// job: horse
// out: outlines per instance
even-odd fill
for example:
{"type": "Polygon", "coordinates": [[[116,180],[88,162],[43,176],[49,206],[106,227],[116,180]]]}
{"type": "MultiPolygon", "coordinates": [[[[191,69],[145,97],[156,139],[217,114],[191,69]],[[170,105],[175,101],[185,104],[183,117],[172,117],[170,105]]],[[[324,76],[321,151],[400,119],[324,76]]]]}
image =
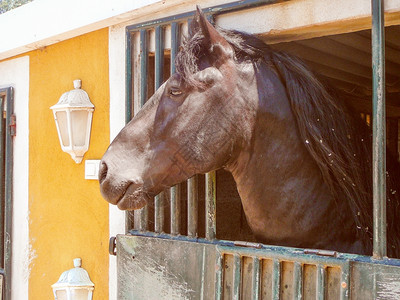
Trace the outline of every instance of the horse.
{"type": "MultiPolygon", "coordinates": [[[[177,71],[159,88],[138,113],[121,131],[110,145],[101,162],[99,176],[101,194],[109,202],[124,210],[140,209],[160,192],[195,175],[223,168],[233,175],[248,223],[257,240],[265,244],[305,248],[314,248],[366,255],[372,254],[372,132],[359,115],[353,112],[334,89],[326,85],[297,57],[273,49],[255,36],[234,30],[215,28],[198,8],[191,26],[190,35],[182,45],[175,61],[177,71]]],[[[400,257],[399,195],[399,164],[397,160],[387,157],[387,208],[388,256],[400,257]]]]}

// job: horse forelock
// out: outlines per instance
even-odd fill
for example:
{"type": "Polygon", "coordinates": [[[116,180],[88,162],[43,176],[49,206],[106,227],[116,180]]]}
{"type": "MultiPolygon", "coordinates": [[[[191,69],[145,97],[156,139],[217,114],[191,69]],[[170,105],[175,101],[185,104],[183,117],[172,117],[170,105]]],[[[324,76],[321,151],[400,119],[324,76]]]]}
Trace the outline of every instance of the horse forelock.
{"type": "MultiPolygon", "coordinates": [[[[278,72],[286,88],[291,106],[304,144],[318,166],[324,179],[336,201],[347,201],[349,209],[352,211],[358,234],[362,236],[367,248],[372,249],[373,207],[372,202],[372,141],[371,130],[348,106],[336,93],[335,89],[323,84],[311,70],[298,58],[283,52],[274,51],[261,40],[254,36],[236,31],[218,29],[234,49],[235,61],[251,60],[255,62],[263,61],[265,66],[274,65],[278,72]]],[[[395,237],[400,235],[400,222],[396,222],[400,217],[400,189],[399,182],[400,176],[399,163],[394,159],[389,158],[388,165],[387,191],[388,207],[388,240],[389,244],[388,253],[399,253],[400,248],[399,239],[395,237]]],[[[176,57],[176,70],[188,84],[196,86],[202,85],[192,77],[199,69],[200,60],[206,56],[208,50],[201,33],[195,33],[192,37],[184,42],[181,50],[176,57]]]]}

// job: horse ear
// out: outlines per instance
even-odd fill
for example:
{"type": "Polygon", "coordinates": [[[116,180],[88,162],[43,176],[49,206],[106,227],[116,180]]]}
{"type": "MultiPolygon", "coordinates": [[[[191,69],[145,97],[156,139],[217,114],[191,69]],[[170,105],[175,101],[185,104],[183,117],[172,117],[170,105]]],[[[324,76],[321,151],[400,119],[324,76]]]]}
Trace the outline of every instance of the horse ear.
{"type": "Polygon", "coordinates": [[[213,54],[219,59],[224,58],[233,58],[233,50],[231,46],[228,42],[215,28],[207,19],[202,11],[198,5],[197,7],[197,12],[195,17],[195,21],[192,22],[191,30],[193,30],[192,33],[196,31],[201,30],[205,38],[205,44],[208,44],[210,46],[209,51],[213,54]]]}

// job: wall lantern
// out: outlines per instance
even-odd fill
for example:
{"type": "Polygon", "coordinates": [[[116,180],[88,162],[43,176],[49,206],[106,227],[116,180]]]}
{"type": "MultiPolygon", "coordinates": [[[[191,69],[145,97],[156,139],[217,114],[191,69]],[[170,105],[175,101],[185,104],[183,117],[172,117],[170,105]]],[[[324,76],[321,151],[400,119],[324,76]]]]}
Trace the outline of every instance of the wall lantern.
{"type": "Polygon", "coordinates": [[[94,288],[94,284],[90,279],[88,273],[85,269],[81,268],[81,258],[76,258],[73,260],[74,264],[74,268],[71,269],[62,273],[59,279],[56,283],[52,285],[55,300],[91,300],[94,288]]]}
{"type": "Polygon", "coordinates": [[[62,151],[69,153],[76,163],[80,163],[81,162],[86,151],[88,150],[90,137],[92,117],[94,107],[85,91],[81,89],[81,80],[73,80],[74,89],[63,94],[62,95],[57,103],[51,107],[55,120],[62,151]]]}

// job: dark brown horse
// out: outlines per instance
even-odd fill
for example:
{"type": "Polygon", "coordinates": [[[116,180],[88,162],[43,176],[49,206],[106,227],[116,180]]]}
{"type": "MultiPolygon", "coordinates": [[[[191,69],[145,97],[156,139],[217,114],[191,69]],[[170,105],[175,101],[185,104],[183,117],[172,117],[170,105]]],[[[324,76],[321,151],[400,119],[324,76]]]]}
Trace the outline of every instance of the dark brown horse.
{"type": "MultiPolygon", "coordinates": [[[[270,244],[337,250],[344,252],[372,254],[371,136],[369,128],[347,108],[344,102],[337,98],[332,90],[326,88],[298,58],[273,50],[256,37],[235,31],[216,30],[199,11],[192,23],[191,35],[176,58],[177,73],[170,77],[148,101],[134,119],[119,133],[103,157],[100,173],[100,185],[102,194],[106,200],[122,209],[137,209],[142,207],[154,196],[166,188],[183,181],[196,174],[224,168],[233,174],[249,225],[259,241],[270,244]]],[[[388,159],[388,255],[399,258],[400,246],[399,197],[394,184],[399,182],[399,169],[397,161],[388,159]]]]}

